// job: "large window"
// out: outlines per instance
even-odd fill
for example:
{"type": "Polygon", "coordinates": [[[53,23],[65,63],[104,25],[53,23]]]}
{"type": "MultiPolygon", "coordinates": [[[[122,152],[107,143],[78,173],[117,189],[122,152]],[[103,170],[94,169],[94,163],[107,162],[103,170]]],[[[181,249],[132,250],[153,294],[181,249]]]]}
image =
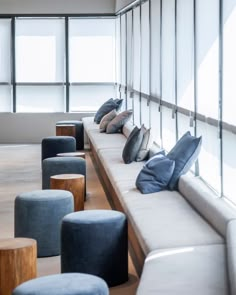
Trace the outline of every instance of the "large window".
{"type": "Polygon", "coordinates": [[[64,107],[65,55],[65,33],[64,18],[46,19],[17,18],[15,24],[15,56],[16,78],[16,95],[17,99],[16,110],[19,112],[57,112],[64,111],[64,107]]]}
{"type": "Polygon", "coordinates": [[[115,81],[115,28],[115,19],[92,19],[84,18],[80,19],[76,18],[72,18],[69,22],[69,76],[71,100],[70,101],[70,111],[83,111],[96,110],[100,104],[109,98],[114,97],[115,91],[114,85],[115,81]]]}
{"type": "Polygon", "coordinates": [[[11,96],[11,19],[0,19],[0,74],[0,112],[10,112],[12,107],[11,96]]]}

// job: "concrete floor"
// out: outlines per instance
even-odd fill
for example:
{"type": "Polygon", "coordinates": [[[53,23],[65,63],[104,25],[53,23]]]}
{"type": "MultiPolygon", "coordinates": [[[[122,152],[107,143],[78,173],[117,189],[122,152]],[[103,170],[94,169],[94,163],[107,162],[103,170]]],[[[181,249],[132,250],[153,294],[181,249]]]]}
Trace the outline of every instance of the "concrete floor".
{"type": "MultiPolygon", "coordinates": [[[[41,162],[40,157],[41,149],[40,145],[35,144],[31,145],[0,145],[0,227],[0,238],[9,238],[14,236],[14,200],[16,195],[22,192],[41,189],[41,162]]],[[[91,160],[89,153],[86,153],[87,173],[87,200],[85,204],[85,209],[110,209],[110,207],[96,173],[91,160]]],[[[110,295],[130,295],[135,294],[139,278],[137,276],[130,257],[129,258],[129,281],[125,284],[114,287],[110,289],[110,295]]],[[[44,258],[38,258],[38,276],[42,276],[51,274],[60,273],[60,259],[59,255],[54,257],[44,258]]]]}

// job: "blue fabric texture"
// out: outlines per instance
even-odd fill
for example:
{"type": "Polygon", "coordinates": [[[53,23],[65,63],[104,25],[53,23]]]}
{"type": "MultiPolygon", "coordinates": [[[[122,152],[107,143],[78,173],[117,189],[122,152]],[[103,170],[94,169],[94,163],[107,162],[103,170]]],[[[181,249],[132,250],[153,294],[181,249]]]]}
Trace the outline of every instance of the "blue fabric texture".
{"type": "Polygon", "coordinates": [[[76,151],[76,141],[74,137],[68,136],[49,136],[51,137],[47,137],[42,140],[41,149],[41,159],[42,161],[47,158],[54,157],[59,153],[74,152],[76,151]]]}
{"type": "Polygon", "coordinates": [[[123,160],[125,164],[129,164],[134,161],[135,161],[137,154],[141,146],[143,138],[143,129],[136,126],[132,131],[127,139],[127,140],[123,149],[122,156],[123,160]]]}
{"type": "Polygon", "coordinates": [[[140,172],[136,180],[136,187],[142,192],[140,193],[147,194],[157,192],[167,189],[168,184],[172,176],[174,169],[175,165],[174,161],[169,159],[165,156],[161,154],[160,154],[153,157],[148,161],[146,163],[143,168],[140,172]]]}
{"type": "Polygon", "coordinates": [[[128,243],[127,220],[125,215],[120,212],[112,210],[87,210],[69,214],[63,218],[61,233],[61,269],[62,273],[73,272],[78,272],[92,274],[103,278],[110,287],[124,283],[128,280],[128,243]]]}
{"type": "Polygon", "coordinates": [[[119,111],[121,109],[123,101],[123,99],[117,99],[119,98],[115,99],[114,100],[114,101],[117,105],[116,111],[119,111]]]}
{"type": "Polygon", "coordinates": [[[22,237],[35,239],[37,242],[37,252],[39,257],[59,255],[60,251],[60,229],[62,218],[74,210],[74,202],[72,193],[62,190],[40,190],[23,193],[17,196],[15,200],[15,237],[22,237]]]}
{"type": "Polygon", "coordinates": [[[77,157],[52,157],[54,158],[50,158],[43,160],[42,165],[42,189],[50,189],[50,177],[54,175],[63,174],[81,174],[85,176],[85,184],[86,182],[86,163],[85,159],[77,157]]]}
{"type": "Polygon", "coordinates": [[[74,124],[76,129],[76,149],[79,150],[83,150],[84,148],[84,128],[83,123],[82,121],[74,120],[69,120],[65,121],[59,121],[55,124],[57,125],[74,124]]]}
{"type": "Polygon", "coordinates": [[[95,115],[94,120],[95,123],[99,124],[103,116],[105,115],[114,109],[117,109],[118,106],[116,102],[111,98],[105,102],[98,110],[95,115]]]}
{"type": "Polygon", "coordinates": [[[109,295],[109,290],[107,285],[104,280],[98,277],[91,275],[79,273],[69,273],[67,274],[59,274],[41,277],[36,279],[30,280],[20,285],[13,291],[12,295],[109,295]]]}
{"type": "Polygon", "coordinates": [[[197,138],[193,136],[192,137],[189,131],[188,131],[180,138],[176,144],[172,149],[167,155],[168,158],[175,161],[175,168],[171,179],[168,186],[170,190],[173,190],[178,188],[178,181],[181,175],[185,174],[191,167],[197,159],[198,156],[200,152],[202,141],[202,137],[197,138]]]}

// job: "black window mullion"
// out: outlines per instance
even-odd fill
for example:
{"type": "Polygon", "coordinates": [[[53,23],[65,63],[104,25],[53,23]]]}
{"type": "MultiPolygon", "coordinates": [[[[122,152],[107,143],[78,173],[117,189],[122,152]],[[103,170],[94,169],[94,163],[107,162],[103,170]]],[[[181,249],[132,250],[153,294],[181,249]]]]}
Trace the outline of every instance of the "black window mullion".
{"type": "Polygon", "coordinates": [[[16,111],[16,71],[15,54],[15,17],[12,17],[11,20],[11,75],[12,93],[12,110],[14,114],[16,111]]]}
{"type": "Polygon", "coordinates": [[[222,197],[224,192],[223,181],[223,127],[223,123],[222,125],[223,119],[223,24],[223,0],[219,0],[219,129],[220,149],[220,194],[222,197]]]}
{"type": "Polygon", "coordinates": [[[65,18],[65,79],[66,85],[65,83],[66,91],[66,112],[69,112],[70,110],[70,94],[69,77],[69,20],[68,16],[66,17],[65,18]]]}

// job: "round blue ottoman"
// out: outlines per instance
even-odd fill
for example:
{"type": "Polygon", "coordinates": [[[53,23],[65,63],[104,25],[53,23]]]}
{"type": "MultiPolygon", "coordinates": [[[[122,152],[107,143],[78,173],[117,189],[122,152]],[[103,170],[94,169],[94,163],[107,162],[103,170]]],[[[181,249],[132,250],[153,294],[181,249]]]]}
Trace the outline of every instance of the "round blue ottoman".
{"type": "Polygon", "coordinates": [[[23,193],[17,196],[15,200],[15,237],[22,237],[35,239],[37,242],[37,249],[38,257],[52,256],[60,254],[60,233],[61,223],[64,216],[74,211],[74,203],[73,196],[70,192],[62,190],[39,190],[30,192],[23,193]]]}
{"type": "Polygon", "coordinates": [[[53,275],[42,277],[28,281],[20,285],[13,291],[12,295],[109,295],[109,291],[106,283],[102,279],[92,275],[77,273],[72,273],[68,274],[63,274],[53,275]]]}
{"type": "Polygon", "coordinates": [[[56,122],[56,125],[62,125],[71,124],[75,125],[76,131],[76,149],[79,150],[83,150],[84,148],[84,128],[83,123],[82,121],[74,120],[69,120],[65,121],[60,121],[56,122]]]}
{"type": "Polygon", "coordinates": [[[54,158],[50,158],[43,160],[42,165],[42,189],[50,189],[50,177],[54,175],[63,174],[81,174],[85,176],[85,197],[86,195],[86,160],[82,158],[78,157],[52,157],[54,158]]]}
{"type": "Polygon", "coordinates": [[[76,141],[74,137],[68,136],[51,136],[43,139],[41,145],[41,159],[42,161],[47,158],[56,157],[58,153],[75,152],[76,150],[76,141]]]}
{"type": "Polygon", "coordinates": [[[73,272],[79,272],[91,274],[101,277],[105,280],[109,287],[115,286],[123,283],[128,280],[128,246],[127,223],[126,216],[121,212],[109,210],[88,210],[69,214],[63,218],[61,233],[61,269],[62,273],[73,272]]]}

